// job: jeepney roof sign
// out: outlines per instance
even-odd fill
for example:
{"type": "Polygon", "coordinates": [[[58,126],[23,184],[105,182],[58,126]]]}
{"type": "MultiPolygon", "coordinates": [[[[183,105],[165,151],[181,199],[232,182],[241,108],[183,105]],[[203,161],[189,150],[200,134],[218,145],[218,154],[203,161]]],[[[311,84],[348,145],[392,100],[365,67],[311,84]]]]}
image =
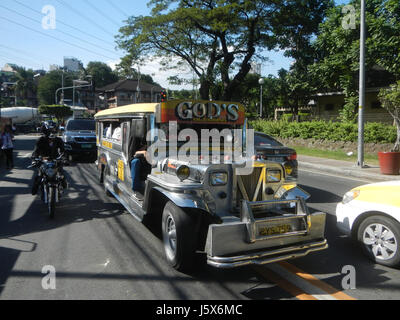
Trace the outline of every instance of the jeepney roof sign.
{"type": "Polygon", "coordinates": [[[159,121],[163,123],[171,121],[176,121],[179,123],[194,123],[220,124],[224,123],[236,125],[240,125],[244,123],[245,115],[245,109],[241,104],[233,102],[198,100],[172,100],[161,104],[160,116],[159,121]]]}

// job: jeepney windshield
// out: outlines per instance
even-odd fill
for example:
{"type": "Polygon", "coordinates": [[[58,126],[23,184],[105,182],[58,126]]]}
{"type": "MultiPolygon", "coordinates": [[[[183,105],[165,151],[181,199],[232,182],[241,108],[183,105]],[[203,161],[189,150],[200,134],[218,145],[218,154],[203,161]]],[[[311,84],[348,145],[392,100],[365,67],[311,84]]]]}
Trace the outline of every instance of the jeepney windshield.
{"type": "Polygon", "coordinates": [[[197,138],[197,142],[202,145],[207,144],[212,142],[212,138],[219,138],[223,144],[225,138],[229,142],[233,141],[234,135],[234,129],[240,129],[240,126],[222,125],[218,125],[208,126],[197,124],[190,124],[168,123],[166,124],[161,124],[160,127],[164,134],[160,135],[160,139],[168,143],[173,143],[176,141],[178,146],[184,144],[193,138],[197,138]]]}
{"type": "MultiPolygon", "coordinates": [[[[198,156],[203,155],[214,155],[218,154],[222,156],[231,155],[234,150],[238,150],[238,145],[241,151],[242,143],[237,141],[239,135],[241,139],[242,131],[241,126],[234,126],[227,124],[214,125],[194,124],[185,124],[174,122],[161,124],[159,129],[164,133],[159,135],[160,140],[165,142],[167,148],[176,146],[178,148],[178,152],[183,150],[188,156],[189,154],[198,156]]],[[[230,160],[233,157],[229,156],[230,160]]],[[[224,157],[220,159],[227,159],[224,157]]]]}

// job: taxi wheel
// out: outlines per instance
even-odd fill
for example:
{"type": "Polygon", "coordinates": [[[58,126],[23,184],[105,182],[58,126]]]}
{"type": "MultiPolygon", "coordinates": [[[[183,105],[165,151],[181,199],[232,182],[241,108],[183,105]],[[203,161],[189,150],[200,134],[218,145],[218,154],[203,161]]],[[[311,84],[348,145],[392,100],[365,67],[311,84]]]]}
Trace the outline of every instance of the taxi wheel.
{"type": "Polygon", "coordinates": [[[368,257],[377,263],[391,267],[400,266],[400,224],[393,219],[383,216],[376,215],[366,218],[360,225],[358,229],[358,240],[362,245],[364,251],[368,257]]]}
{"type": "Polygon", "coordinates": [[[162,216],[162,234],[165,254],[168,262],[172,267],[180,271],[186,271],[191,269],[193,263],[195,251],[195,245],[196,237],[193,233],[194,226],[192,218],[184,211],[171,202],[168,202],[164,208],[162,216]]]}

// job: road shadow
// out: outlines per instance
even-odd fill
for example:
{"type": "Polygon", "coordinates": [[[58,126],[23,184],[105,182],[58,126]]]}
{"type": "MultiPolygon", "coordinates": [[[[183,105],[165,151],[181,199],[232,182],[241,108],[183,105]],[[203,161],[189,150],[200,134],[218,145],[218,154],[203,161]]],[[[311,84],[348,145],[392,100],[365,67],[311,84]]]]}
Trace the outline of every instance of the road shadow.
{"type": "Polygon", "coordinates": [[[324,190],[306,185],[301,185],[301,184],[298,186],[307,192],[312,196],[307,200],[307,203],[337,203],[341,201],[342,199],[343,198],[334,193],[324,190]]]}
{"type": "Polygon", "coordinates": [[[362,299],[375,299],[375,290],[389,290],[400,291],[400,282],[393,281],[396,274],[400,275],[399,270],[379,265],[370,260],[363,254],[361,246],[353,239],[341,233],[336,226],[336,217],[328,214],[326,222],[326,233],[325,235],[329,245],[328,249],[310,254],[309,256],[287,261],[305,271],[318,277],[322,277],[323,281],[339,291],[346,291],[347,294],[356,298],[362,296],[362,299]],[[349,272],[347,266],[354,268],[355,272],[355,282],[356,288],[352,290],[347,289],[350,283],[349,272]],[[362,293],[357,290],[361,289],[362,293]]]}

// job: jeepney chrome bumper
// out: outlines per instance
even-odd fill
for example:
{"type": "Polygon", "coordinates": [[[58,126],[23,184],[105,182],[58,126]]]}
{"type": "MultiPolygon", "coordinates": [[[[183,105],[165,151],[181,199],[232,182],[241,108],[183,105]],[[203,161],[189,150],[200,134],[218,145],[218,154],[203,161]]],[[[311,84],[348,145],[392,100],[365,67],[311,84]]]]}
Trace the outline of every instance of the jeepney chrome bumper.
{"type": "Polygon", "coordinates": [[[327,249],[328,245],[324,237],[326,214],[321,212],[309,214],[303,198],[293,200],[278,200],[254,202],[242,201],[241,218],[236,220],[219,224],[213,224],[209,226],[205,250],[207,254],[207,263],[213,266],[221,268],[230,268],[252,264],[265,264],[304,256],[312,252],[327,249]],[[262,208],[270,209],[279,205],[286,205],[294,202],[296,206],[296,214],[290,214],[278,209],[279,214],[258,218],[252,213],[258,209],[258,214],[262,208]]]}

